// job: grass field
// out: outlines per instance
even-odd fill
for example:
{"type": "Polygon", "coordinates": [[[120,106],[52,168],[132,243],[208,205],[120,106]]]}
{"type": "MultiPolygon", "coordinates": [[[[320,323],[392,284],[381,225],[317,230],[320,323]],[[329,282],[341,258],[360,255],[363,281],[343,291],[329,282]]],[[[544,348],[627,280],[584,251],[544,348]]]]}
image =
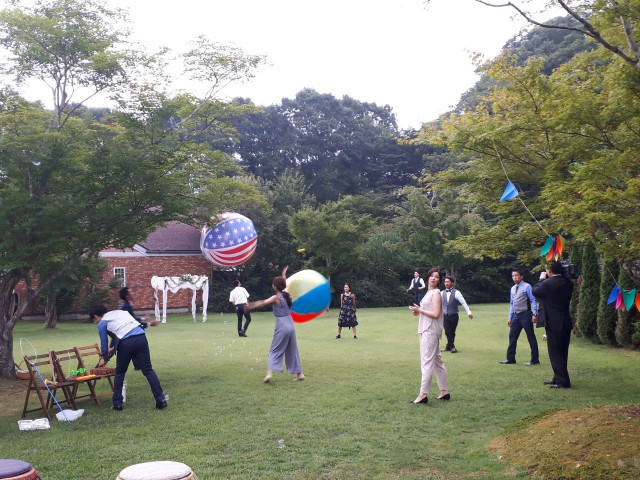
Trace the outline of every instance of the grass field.
{"type": "MultiPolygon", "coordinates": [[[[529,349],[525,334],[520,335],[516,365],[500,365],[507,348],[507,304],[473,305],[474,320],[462,314],[456,342],[460,354],[442,353],[449,375],[450,401],[437,401],[435,377],[429,405],[412,405],[420,384],[417,321],[406,308],[358,309],[358,341],[345,329],[341,340],[335,340],[337,310],[296,327],[305,381],[294,383],[292,374],[276,374],[271,384],[262,384],[274,321],[271,312],[255,312],[246,338],[237,337],[235,314],[211,314],[207,323],[194,323],[189,315],[170,315],[167,324],[148,330],[153,365],[169,398],[169,408],[157,411],[145,377],[131,368],[127,375],[127,401],[122,412],[111,411],[108,396],[98,406],[83,401],[84,416],[70,424],[53,419],[50,430],[20,431],[18,427],[27,382],[21,381],[2,382],[0,421],[0,457],[30,461],[44,480],[113,480],[124,466],[146,461],[173,460],[189,464],[201,480],[216,479],[520,479],[531,478],[526,466],[502,460],[489,444],[541,412],[580,407],[638,405],[640,397],[640,357],[639,353],[593,345],[580,339],[572,339],[569,367],[573,389],[552,391],[541,384],[552,376],[541,329],[536,330],[541,350],[541,365],[528,367],[529,349]]],[[[39,322],[18,324],[14,330],[15,358],[21,358],[20,338],[27,338],[39,352],[98,342],[95,325],[87,323],[61,323],[55,331],[45,331],[39,322]]],[[[620,442],[636,441],[630,436],[620,438],[620,442]]],[[[42,413],[31,413],[26,418],[42,417],[42,413]]]]}

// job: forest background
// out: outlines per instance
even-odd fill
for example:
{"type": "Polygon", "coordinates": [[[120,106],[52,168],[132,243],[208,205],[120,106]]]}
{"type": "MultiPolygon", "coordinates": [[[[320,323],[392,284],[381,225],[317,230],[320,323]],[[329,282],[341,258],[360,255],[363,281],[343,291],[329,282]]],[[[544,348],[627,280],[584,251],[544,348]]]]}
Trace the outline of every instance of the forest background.
{"type": "Polygon", "coordinates": [[[222,103],[216,95],[229,83],[248,77],[264,59],[199,38],[182,57],[187,75],[212,85],[204,99],[185,93],[170,96],[163,87],[166,52],[147,54],[127,45],[122,14],[87,0],[38,1],[34,7],[11,6],[0,13],[1,44],[11,53],[3,73],[11,81],[2,91],[0,158],[1,241],[0,312],[0,376],[13,374],[11,330],[30,301],[62,308],[83,290],[88,302],[105,293],[93,287],[92,272],[101,272],[97,252],[108,246],[129,247],[165,222],[176,219],[199,226],[221,211],[235,210],[253,219],[259,234],[259,248],[252,259],[234,271],[214,273],[211,308],[226,308],[229,284],[238,277],[256,299],[269,294],[270,280],[284,266],[315,269],[329,278],[336,296],[348,282],[363,307],[402,305],[410,300],[405,291],[414,270],[425,271],[434,266],[455,277],[468,303],[507,301],[511,268],[524,267],[530,282],[543,263],[539,251],[549,236],[561,235],[582,276],[573,307],[577,333],[603,343],[633,347],[640,343],[637,307],[617,310],[605,302],[615,283],[628,290],[640,285],[638,190],[639,95],[638,1],[570,8],[574,2],[563,2],[569,14],[511,39],[498,59],[477,63],[484,75],[475,87],[463,95],[456,108],[417,132],[399,130],[391,107],[305,90],[275,106],[261,107],[241,98],[222,103]],[[52,111],[21,97],[16,86],[34,77],[50,84],[56,102],[52,111]],[[86,108],[82,99],[107,90],[119,106],[115,109],[86,108]],[[25,304],[14,306],[11,291],[22,278],[30,289],[25,304]],[[508,178],[516,184],[520,201],[498,202],[508,178]]]}

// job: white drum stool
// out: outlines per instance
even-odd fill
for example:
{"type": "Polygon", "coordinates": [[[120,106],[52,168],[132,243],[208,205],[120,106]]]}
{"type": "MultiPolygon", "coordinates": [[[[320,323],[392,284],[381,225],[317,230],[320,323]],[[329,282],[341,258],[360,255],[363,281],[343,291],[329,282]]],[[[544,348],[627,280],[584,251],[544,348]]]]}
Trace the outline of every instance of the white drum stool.
{"type": "Polygon", "coordinates": [[[183,463],[171,461],[155,461],[136,464],[127,467],[121,471],[116,480],[197,480],[197,477],[190,467],[183,463]]]}

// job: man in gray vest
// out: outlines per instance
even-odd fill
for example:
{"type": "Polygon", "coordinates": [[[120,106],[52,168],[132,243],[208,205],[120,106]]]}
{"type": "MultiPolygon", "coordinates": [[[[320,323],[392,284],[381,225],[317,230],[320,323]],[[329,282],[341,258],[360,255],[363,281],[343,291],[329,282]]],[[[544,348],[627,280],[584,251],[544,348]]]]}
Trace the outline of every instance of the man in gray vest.
{"type": "Polygon", "coordinates": [[[414,274],[414,278],[411,282],[410,286],[406,291],[408,292],[413,289],[414,299],[414,304],[419,305],[421,301],[425,294],[425,290],[426,286],[424,280],[420,276],[419,272],[415,271],[414,274]]]}
{"type": "Polygon", "coordinates": [[[512,278],[514,282],[510,292],[510,306],[508,324],[510,328],[509,337],[509,343],[506,360],[500,361],[503,364],[516,364],[516,348],[518,339],[521,332],[524,328],[531,350],[531,360],[524,365],[534,365],[539,364],[539,356],[538,345],[534,330],[533,324],[537,322],[537,303],[532,291],[531,285],[523,281],[523,271],[515,268],[512,272],[512,278]]]}
{"type": "Polygon", "coordinates": [[[448,351],[452,353],[458,353],[454,343],[456,331],[459,319],[459,306],[461,305],[465,310],[469,318],[473,320],[473,315],[461,293],[455,287],[455,279],[451,276],[445,276],[445,290],[441,291],[442,308],[444,315],[444,329],[447,340],[446,348],[441,351],[448,351]]]}

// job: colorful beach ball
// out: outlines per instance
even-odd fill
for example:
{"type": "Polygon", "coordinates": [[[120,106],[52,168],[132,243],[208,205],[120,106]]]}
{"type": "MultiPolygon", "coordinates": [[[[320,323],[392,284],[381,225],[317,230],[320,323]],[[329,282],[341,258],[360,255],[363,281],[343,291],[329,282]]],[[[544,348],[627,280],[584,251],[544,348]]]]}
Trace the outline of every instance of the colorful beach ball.
{"type": "Polygon", "coordinates": [[[330,306],[331,296],[328,280],[321,274],[313,270],[303,270],[296,273],[287,279],[287,289],[292,297],[293,303],[291,309],[291,316],[294,321],[300,323],[311,320],[325,311],[330,306]]]}
{"type": "Polygon", "coordinates": [[[254,254],[257,244],[257,233],[252,221],[246,217],[237,213],[227,212],[216,217],[223,219],[213,227],[204,226],[201,233],[200,245],[202,253],[209,261],[218,266],[230,268],[240,265],[248,260],[254,254]]]}

